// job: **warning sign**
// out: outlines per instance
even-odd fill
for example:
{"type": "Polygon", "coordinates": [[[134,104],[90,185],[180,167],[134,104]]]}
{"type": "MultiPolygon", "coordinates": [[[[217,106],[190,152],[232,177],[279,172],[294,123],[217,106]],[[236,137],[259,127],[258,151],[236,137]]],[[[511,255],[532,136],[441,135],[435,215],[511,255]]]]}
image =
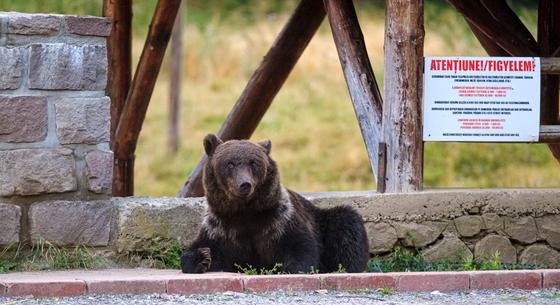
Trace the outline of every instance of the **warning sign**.
{"type": "Polygon", "coordinates": [[[540,99],[540,58],[490,57],[426,57],[424,64],[424,114],[423,137],[424,141],[460,141],[483,142],[529,142],[538,141],[539,133],[540,99]]]}

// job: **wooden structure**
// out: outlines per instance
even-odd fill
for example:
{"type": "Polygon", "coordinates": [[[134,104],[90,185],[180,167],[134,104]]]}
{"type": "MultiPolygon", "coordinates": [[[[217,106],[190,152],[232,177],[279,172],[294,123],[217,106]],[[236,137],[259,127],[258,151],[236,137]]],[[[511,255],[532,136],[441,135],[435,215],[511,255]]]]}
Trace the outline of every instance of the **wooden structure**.
{"type": "MultiPolygon", "coordinates": [[[[253,132],[326,15],[330,25],[345,78],[379,191],[401,192],[422,190],[423,143],[421,134],[422,68],[424,33],[423,0],[387,0],[385,18],[385,85],[383,102],[367,53],[363,37],[352,1],[328,0],[302,0],[252,76],[218,133],[223,140],[249,138],[253,132]]],[[[146,43],[132,83],[130,83],[130,32],[131,0],[104,0],[104,13],[114,19],[114,29],[109,43],[110,77],[108,92],[112,99],[113,144],[115,159],[113,192],[115,196],[133,195],[133,167],[135,147],[147,107],[181,0],[159,0],[154,15],[146,43]]],[[[538,37],[534,38],[504,0],[448,0],[464,17],[478,39],[490,56],[542,56],[542,75],[541,130],[540,142],[547,143],[555,157],[560,160],[559,86],[560,62],[560,2],[555,0],[539,0],[538,37]]],[[[201,177],[205,158],[203,157],[181,190],[178,196],[203,196],[201,177]]]]}

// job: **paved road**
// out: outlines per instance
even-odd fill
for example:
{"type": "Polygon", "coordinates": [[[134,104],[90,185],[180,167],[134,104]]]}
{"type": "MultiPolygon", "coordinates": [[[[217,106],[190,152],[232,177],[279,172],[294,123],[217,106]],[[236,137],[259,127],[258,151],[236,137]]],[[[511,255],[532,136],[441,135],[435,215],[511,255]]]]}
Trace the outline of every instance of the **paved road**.
{"type": "Polygon", "coordinates": [[[429,304],[463,305],[526,304],[537,305],[560,304],[560,289],[552,290],[528,291],[501,290],[497,291],[475,291],[452,293],[441,293],[436,291],[429,293],[395,293],[391,295],[382,295],[379,291],[345,292],[328,291],[305,292],[277,292],[253,294],[230,292],[208,295],[171,295],[163,294],[141,295],[95,296],[90,295],[86,296],[67,298],[42,298],[22,297],[14,298],[0,297],[0,305],[100,305],[104,304],[111,305],[131,304],[138,305],[182,305],[186,304],[199,305],[221,304],[232,305],[266,305],[270,304],[291,305],[337,305],[348,304],[395,305],[416,304],[420,305],[429,304]]]}

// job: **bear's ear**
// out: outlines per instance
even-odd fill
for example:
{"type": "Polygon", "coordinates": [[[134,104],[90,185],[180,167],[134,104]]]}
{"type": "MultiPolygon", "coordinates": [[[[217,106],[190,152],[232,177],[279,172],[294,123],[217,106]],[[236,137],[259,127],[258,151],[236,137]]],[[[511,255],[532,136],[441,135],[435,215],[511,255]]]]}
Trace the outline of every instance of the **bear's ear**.
{"type": "Polygon", "coordinates": [[[208,156],[211,156],[215,150],[217,146],[223,143],[223,141],[214,134],[209,134],[204,138],[203,143],[205,151],[208,156]]]}
{"type": "Polygon", "coordinates": [[[257,142],[257,146],[258,145],[264,148],[267,154],[270,154],[271,148],[271,141],[269,139],[265,139],[267,140],[264,140],[257,142]]]}

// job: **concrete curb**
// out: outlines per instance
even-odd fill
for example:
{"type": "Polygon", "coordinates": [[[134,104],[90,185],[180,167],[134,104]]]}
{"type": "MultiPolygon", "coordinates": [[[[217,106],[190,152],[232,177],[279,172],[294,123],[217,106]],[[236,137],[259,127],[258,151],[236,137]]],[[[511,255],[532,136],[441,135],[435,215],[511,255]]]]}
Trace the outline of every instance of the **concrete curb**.
{"type": "Polygon", "coordinates": [[[0,296],[20,296],[53,297],[74,296],[90,294],[141,294],[158,293],[181,294],[204,294],[230,291],[243,292],[258,292],[282,290],[292,291],[337,290],[371,289],[386,288],[398,291],[432,291],[436,290],[444,292],[485,289],[513,289],[536,290],[546,288],[560,288],[560,269],[509,271],[439,272],[373,273],[349,274],[278,275],[251,276],[232,273],[212,273],[199,275],[183,274],[176,270],[132,269],[109,269],[88,271],[78,270],[12,273],[0,275],[0,296]]]}

